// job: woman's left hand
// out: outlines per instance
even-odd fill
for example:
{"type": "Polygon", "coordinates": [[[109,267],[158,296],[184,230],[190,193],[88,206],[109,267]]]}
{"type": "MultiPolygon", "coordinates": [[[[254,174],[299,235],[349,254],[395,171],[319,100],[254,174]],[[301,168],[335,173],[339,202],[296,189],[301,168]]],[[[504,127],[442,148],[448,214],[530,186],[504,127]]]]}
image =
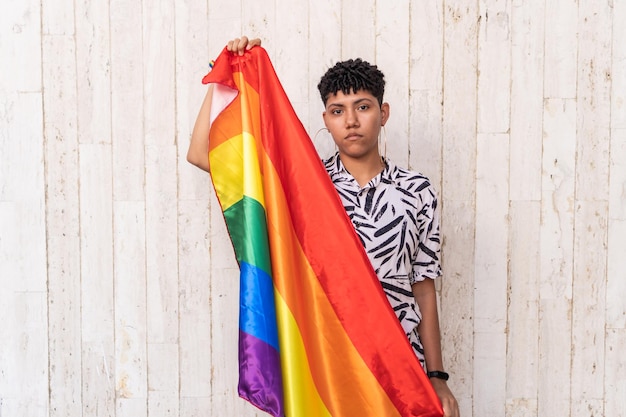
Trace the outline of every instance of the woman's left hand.
{"type": "Polygon", "coordinates": [[[431,378],[431,383],[434,389],[442,404],[444,412],[444,417],[460,417],[459,407],[456,399],[447,385],[447,383],[443,380],[435,378],[431,378]]]}

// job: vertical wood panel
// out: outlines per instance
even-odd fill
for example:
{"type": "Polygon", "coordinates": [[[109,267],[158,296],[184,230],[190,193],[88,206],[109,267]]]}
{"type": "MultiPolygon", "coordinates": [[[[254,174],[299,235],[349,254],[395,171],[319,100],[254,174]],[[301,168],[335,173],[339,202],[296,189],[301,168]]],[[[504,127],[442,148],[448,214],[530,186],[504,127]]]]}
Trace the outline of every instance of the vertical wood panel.
{"type": "Polygon", "coordinates": [[[81,415],[81,344],[80,253],[78,139],[77,135],[75,42],[72,36],[43,36],[43,92],[45,157],[47,197],[46,202],[46,214],[48,273],[48,309],[50,417],[81,415]]]}
{"type": "Polygon", "coordinates": [[[443,349],[446,366],[454,371],[455,378],[451,384],[463,415],[472,414],[474,389],[473,384],[473,359],[474,354],[473,329],[471,322],[473,315],[475,209],[476,139],[476,101],[477,35],[478,5],[464,2],[444,2],[444,17],[443,130],[442,193],[443,266],[444,276],[441,287],[441,318],[443,329],[443,349]]]}
{"type": "Polygon", "coordinates": [[[409,101],[409,37],[405,35],[409,30],[410,9],[408,0],[398,1],[394,1],[394,7],[390,7],[382,2],[376,2],[376,52],[376,63],[385,75],[386,84],[385,89],[385,99],[390,105],[390,118],[382,133],[380,149],[382,153],[387,155],[396,164],[403,167],[409,167],[409,159],[410,147],[408,111],[409,101]]]}
{"type": "MultiPolygon", "coordinates": [[[[208,20],[208,6],[213,5],[213,1],[208,5],[204,2],[188,1],[175,1],[175,58],[176,62],[175,73],[176,127],[178,199],[185,200],[199,198],[207,202],[209,195],[209,176],[187,162],[186,156],[194,123],[206,91],[207,87],[201,84],[202,78],[209,69],[209,63],[220,51],[216,45],[214,51],[208,43],[209,31],[218,25],[214,22],[208,20]]],[[[185,207],[178,206],[179,212],[185,207]]]]}
{"type": "MultiPolygon", "coordinates": [[[[178,223],[176,197],[177,193],[176,166],[176,146],[149,146],[146,150],[146,222],[147,300],[147,334],[148,352],[164,352],[165,348],[175,346],[179,340],[179,290],[177,246],[178,223]],[[155,344],[159,347],[151,349],[155,344]]],[[[180,368],[179,368],[177,348],[170,357],[148,356],[148,382],[153,381],[155,375],[166,375],[171,382],[157,390],[163,392],[150,392],[149,415],[157,411],[152,408],[162,405],[158,399],[162,393],[173,413],[178,413],[176,404],[180,368]]]]}
{"type": "Polygon", "coordinates": [[[604,415],[603,403],[604,391],[605,335],[606,320],[605,315],[606,306],[607,222],[608,207],[606,202],[595,202],[579,201],[576,206],[575,219],[573,296],[572,319],[572,385],[571,389],[572,401],[572,417],[594,415],[604,415]]]}
{"type": "Polygon", "coordinates": [[[444,49],[444,97],[443,120],[443,200],[473,202],[475,197],[474,193],[476,144],[476,106],[477,94],[476,90],[477,80],[476,70],[477,66],[477,33],[478,11],[476,5],[470,5],[463,2],[446,2],[444,8],[444,44],[448,47],[444,49]]]}
{"type": "Polygon", "coordinates": [[[411,1],[410,5],[409,36],[409,105],[408,110],[410,142],[409,147],[409,167],[427,175],[439,194],[441,192],[442,142],[443,76],[443,6],[441,2],[435,1],[411,1]]]}
{"type": "Polygon", "coordinates": [[[479,7],[480,18],[478,36],[478,70],[477,95],[477,133],[504,133],[509,131],[510,108],[511,62],[511,6],[509,0],[479,0],[479,7]]]}
{"type": "Polygon", "coordinates": [[[111,143],[111,98],[110,63],[109,0],[77,0],[74,4],[75,8],[76,42],[78,125],[80,129],[79,142],[87,144],[111,143]]]}
{"type": "Polygon", "coordinates": [[[144,168],[145,164],[144,151],[144,122],[143,83],[142,14],[141,2],[129,2],[122,0],[110,0],[111,86],[111,122],[113,170],[113,194],[116,201],[130,200],[135,201],[144,201],[144,168]]]}
{"type": "Polygon", "coordinates": [[[82,391],[83,413],[88,415],[99,413],[106,415],[115,415],[115,374],[114,318],[115,312],[113,270],[113,220],[111,144],[81,144],[79,148],[80,208],[81,303],[82,371],[82,391]]]}
{"type": "Polygon", "coordinates": [[[343,0],[341,3],[341,58],[343,60],[359,57],[371,63],[376,63],[376,38],[377,34],[376,21],[376,0],[343,0]]]}
{"type": "Polygon", "coordinates": [[[49,406],[48,384],[47,262],[46,250],[44,152],[42,99],[42,68],[41,7],[38,1],[4,3],[0,19],[0,110],[0,297],[3,324],[0,333],[0,415],[32,417],[46,414],[49,406]]]}
{"type": "Polygon", "coordinates": [[[531,3],[520,0],[514,0],[512,6],[511,14],[511,126],[510,139],[511,143],[510,184],[510,199],[515,200],[529,200],[538,201],[541,197],[541,169],[544,59],[544,26],[545,0],[536,0],[531,3]]]}
{"type": "Polygon", "coordinates": [[[570,390],[561,388],[570,386],[571,346],[572,282],[573,262],[574,198],[576,104],[574,100],[551,99],[544,102],[544,140],[543,167],[540,247],[541,253],[540,300],[539,369],[551,369],[551,378],[539,378],[539,416],[555,416],[570,408],[570,390]],[[554,384],[553,380],[558,380],[560,384],[554,384]]]}
{"type": "Polygon", "coordinates": [[[170,0],[160,0],[156,3],[147,1],[143,3],[143,71],[144,87],[143,96],[145,141],[147,145],[165,146],[174,144],[175,134],[175,112],[174,75],[175,68],[174,47],[174,2],[170,0]]]}
{"type": "Polygon", "coordinates": [[[271,58],[277,74],[288,97],[298,116],[304,123],[308,122],[308,112],[305,116],[304,110],[308,110],[308,77],[309,57],[307,48],[302,48],[301,45],[305,45],[309,37],[308,27],[309,17],[309,5],[305,2],[295,2],[288,0],[276,0],[275,5],[276,27],[285,33],[289,33],[289,36],[282,38],[280,44],[275,47],[274,54],[271,58]]]}
{"type": "Polygon", "coordinates": [[[580,2],[579,7],[577,101],[577,139],[576,196],[577,200],[606,200],[608,196],[610,128],[611,54],[611,43],[612,9],[608,2],[580,2]]]}
{"type": "Polygon", "coordinates": [[[540,201],[512,201],[510,208],[509,262],[509,302],[507,327],[508,331],[506,382],[506,417],[522,416],[527,417],[537,416],[537,399],[539,370],[537,361],[539,354],[539,311],[538,292],[540,276],[540,201]]]}
{"type": "Polygon", "coordinates": [[[604,416],[618,416],[626,410],[626,398],[623,393],[626,392],[626,380],[624,376],[626,373],[626,363],[623,357],[623,348],[626,344],[626,329],[621,329],[608,330],[606,338],[606,391],[604,403],[605,407],[604,412],[604,416]]]}
{"type": "Polygon", "coordinates": [[[48,350],[46,313],[47,307],[46,292],[29,292],[14,292],[4,307],[6,315],[2,316],[5,323],[21,323],[16,327],[8,326],[8,334],[4,334],[5,330],[0,333],[3,353],[0,357],[0,368],[2,375],[0,382],[0,411],[3,416],[37,417],[48,414],[48,371],[47,354],[48,350]],[[4,355],[5,349],[9,349],[10,355],[4,355]]]}
{"type": "Polygon", "coordinates": [[[626,328],[626,299],[621,295],[626,294],[626,280],[624,280],[624,271],[626,271],[626,258],[622,249],[626,246],[626,200],[624,196],[626,192],[626,129],[613,129],[611,139],[611,149],[609,209],[608,243],[606,319],[608,328],[626,328]]]}
{"type": "Polygon", "coordinates": [[[178,249],[179,299],[179,339],[179,351],[181,416],[185,410],[183,407],[193,408],[198,398],[207,397],[211,394],[211,376],[213,363],[211,353],[218,341],[212,342],[211,336],[210,293],[209,282],[210,276],[209,239],[210,227],[206,201],[196,200],[179,201],[180,208],[178,220],[179,241],[178,249]]]}
{"type": "Polygon", "coordinates": [[[576,98],[576,92],[577,70],[576,72],[577,54],[578,3],[570,0],[545,0],[546,5],[545,20],[545,47],[544,54],[545,58],[544,87],[544,97],[549,98],[576,98]]]}
{"type": "MultiPolygon", "coordinates": [[[[146,226],[145,203],[141,201],[137,202],[115,201],[113,206],[114,218],[114,303],[115,376],[116,404],[118,415],[131,415],[124,404],[147,403],[147,393],[146,312],[146,226]]],[[[142,409],[136,415],[145,415],[147,411],[142,409]]],[[[137,410],[133,404],[131,410],[137,410]]]]}
{"type": "MultiPolygon", "coordinates": [[[[194,122],[207,88],[201,84],[201,79],[208,70],[208,64],[222,49],[226,41],[209,42],[209,33],[226,36],[222,20],[209,20],[209,16],[217,15],[217,9],[225,19],[231,18],[226,5],[212,0],[207,3],[197,2],[175,2],[176,24],[176,82],[178,166],[178,183],[177,256],[179,333],[177,355],[166,358],[172,362],[176,357],[179,374],[176,393],[180,416],[204,416],[211,412],[211,378],[212,360],[211,353],[213,342],[210,338],[211,327],[210,308],[210,263],[208,246],[209,222],[209,176],[186,162],[186,153],[194,122]],[[216,12],[210,13],[213,7],[216,12]]],[[[160,367],[155,362],[150,379],[158,378],[153,389],[165,391],[161,398],[169,398],[167,392],[176,387],[170,384],[165,385],[160,367]]],[[[155,361],[167,350],[165,346],[153,345],[155,361]]],[[[150,403],[151,411],[155,411],[154,404],[150,403]]]]}
{"type": "Polygon", "coordinates": [[[450,370],[451,376],[449,385],[459,403],[460,411],[463,416],[472,414],[474,389],[473,384],[474,331],[472,326],[473,314],[473,275],[474,255],[472,242],[475,231],[473,223],[474,209],[466,203],[451,200],[444,203],[442,227],[443,243],[443,276],[441,282],[440,322],[442,337],[442,351],[445,367],[450,370]],[[471,251],[467,249],[468,244],[472,245],[471,251]]]}
{"type": "Polygon", "coordinates": [[[614,128],[626,128],[626,42],[622,41],[626,38],[626,25],[620,24],[626,20],[626,1],[622,0],[615,0],[611,3],[613,7],[612,44],[611,52],[612,62],[610,75],[611,81],[611,115],[610,126],[614,128]]]}
{"type": "Polygon", "coordinates": [[[475,387],[474,398],[477,404],[473,411],[479,416],[504,416],[506,381],[506,341],[508,273],[507,255],[508,251],[508,214],[509,200],[508,195],[509,147],[507,134],[478,134],[477,144],[476,201],[474,288],[474,346],[475,352],[473,378],[475,387]]]}
{"type": "Polygon", "coordinates": [[[309,66],[308,73],[309,77],[308,112],[308,121],[305,125],[320,157],[326,159],[334,154],[335,148],[331,135],[325,130],[319,132],[324,126],[322,115],[324,108],[317,85],[325,72],[337,62],[341,60],[341,33],[342,6],[341,2],[332,2],[324,1],[315,3],[309,2],[309,44],[313,38],[316,46],[308,48],[308,56],[309,66]]]}

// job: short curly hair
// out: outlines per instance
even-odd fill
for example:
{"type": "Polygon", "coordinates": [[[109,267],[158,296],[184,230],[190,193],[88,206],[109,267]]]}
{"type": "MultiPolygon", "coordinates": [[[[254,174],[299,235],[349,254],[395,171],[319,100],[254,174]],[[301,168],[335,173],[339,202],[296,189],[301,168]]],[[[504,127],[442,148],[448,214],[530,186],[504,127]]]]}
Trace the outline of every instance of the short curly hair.
{"type": "Polygon", "coordinates": [[[385,85],[384,74],[375,66],[358,58],[345,61],[338,62],[323,75],[317,87],[320,93],[322,102],[326,105],[329,96],[341,91],[345,94],[355,93],[361,90],[365,90],[377,98],[379,105],[382,105],[385,85]]]}

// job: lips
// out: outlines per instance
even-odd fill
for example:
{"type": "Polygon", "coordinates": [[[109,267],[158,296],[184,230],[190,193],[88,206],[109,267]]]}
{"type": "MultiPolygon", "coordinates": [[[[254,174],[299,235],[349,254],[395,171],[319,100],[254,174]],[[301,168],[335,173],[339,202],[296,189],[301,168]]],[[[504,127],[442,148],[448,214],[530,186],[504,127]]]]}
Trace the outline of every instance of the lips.
{"type": "Polygon", "coordinates": [[[351,133],[344,138],[347,140],[355,140],[360,138],[362,136],[360,135],[355,133],[351,133]]]}

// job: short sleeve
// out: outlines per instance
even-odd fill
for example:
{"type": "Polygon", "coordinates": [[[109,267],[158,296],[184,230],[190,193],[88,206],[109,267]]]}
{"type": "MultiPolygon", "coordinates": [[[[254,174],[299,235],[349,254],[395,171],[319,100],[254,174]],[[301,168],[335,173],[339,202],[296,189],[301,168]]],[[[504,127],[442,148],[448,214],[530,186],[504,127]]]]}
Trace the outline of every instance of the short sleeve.
{"type": "Polygon", "coordinates": [[[416,217],[418,236],[418,240],[412,262],[411,284],[427,279],[434,279],[438,277],[442,274],[441,265],[441,246],[439,216],[439,209],[437,205],[437,198],[432,186],[429,185],[420,191],[417,197],[422,208],[417,213],[416,217]]]}

